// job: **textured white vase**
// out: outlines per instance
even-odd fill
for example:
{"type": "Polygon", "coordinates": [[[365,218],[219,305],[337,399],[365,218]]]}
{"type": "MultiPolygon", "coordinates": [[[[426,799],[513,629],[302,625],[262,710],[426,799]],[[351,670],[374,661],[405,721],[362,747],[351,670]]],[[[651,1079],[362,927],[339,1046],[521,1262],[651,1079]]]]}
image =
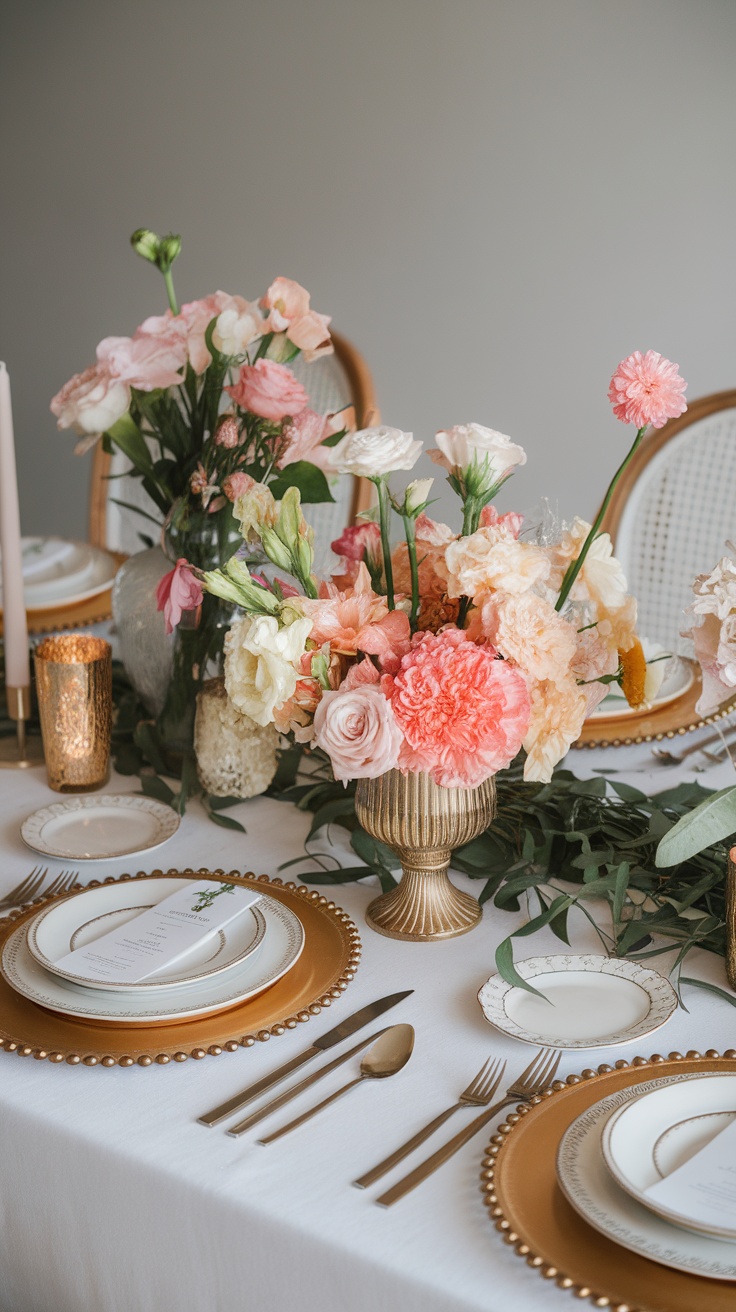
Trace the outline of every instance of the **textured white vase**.
{"type": "Polygon", "coordinates": [[[129,558],[118,570],[112,592],[112,610],[123,664],[132,685],[151,714],[156,717],[163,707],[172,672],[174,643],[174,635],[166,635],[163,613],[157,610],[156,589],[159,581],[173,566],[160,547],[140,551],[129,558]]]}

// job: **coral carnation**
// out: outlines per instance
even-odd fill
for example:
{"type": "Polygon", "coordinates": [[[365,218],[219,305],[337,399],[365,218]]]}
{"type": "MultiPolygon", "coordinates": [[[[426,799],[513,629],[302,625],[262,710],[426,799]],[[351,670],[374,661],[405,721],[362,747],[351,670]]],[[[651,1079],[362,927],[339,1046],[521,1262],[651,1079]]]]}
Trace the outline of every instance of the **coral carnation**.
{"type": "Polygon", "coordinates": [[[395,719],[405,738],[398,764],[403,771],[428,771],[439,785],[449,787],[474,787],[509,764],[517,754],[529,723],[530,703],[526,683],[521,673],[508,663],[495,659],[492,649],[471,643],[461,630],[450,629],[438,635],[426,634],[414,639],[414,649],[405,656],[390,689],[395,719]]]}
{"type": "Polygon", "coordinates": [[[643,356],[638,350],[619,364],[611,380],[608,393],[616,417],[641,429],[650,425],[660,429],[668,419],[678,417],[688,409],[683,395],[687,385],[678,372],[679,366],[664,358],[657,352],[650,350],[643,356]]]}

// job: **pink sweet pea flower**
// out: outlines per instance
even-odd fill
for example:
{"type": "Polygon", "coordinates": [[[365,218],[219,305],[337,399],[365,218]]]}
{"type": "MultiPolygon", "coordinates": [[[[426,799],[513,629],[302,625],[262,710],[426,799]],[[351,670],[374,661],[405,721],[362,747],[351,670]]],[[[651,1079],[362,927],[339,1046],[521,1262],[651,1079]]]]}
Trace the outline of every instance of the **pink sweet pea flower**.
{"type": "Polygon", "coordinates": [[[282,332],[304,353],[306,361],[312,361],[322,355],[333,351],[329,330],[330,318],[310,309],[310,295],[301,285],[290,279],[278,277],[271,285],[260,303],[268,317],[263,331],[282,332]]]}
{"type": "Polygon", "coordinates": [[[650,425],[660,429],[668,419],[678,417],[688,409],[683,395],[687,385],[678,372],[679,366],[664,358],[657,352],[650,350],[643,355],[637,350],[619,364],[611,380],[608,393],[616,418],[641,430],[650,425]]]}
{"type": "Polygon", "coordinates": [[[263,357],[253,365],[241,365],[238,382],[233,386],[226,389],[236,403],[243,409],[274,422],[279,422],[288,416],[296,416],[307,407],[308,397],[306,391],[287,367],[263,357]]]}
{"type": "Polygon", "coordinates": [[[174,568],[161,579],[156,589],[157,609],[164,612],[165,630],[170,635],[181,620],[183,611],[194,610],[202,603],[203,591],[201,584],[193,574],[185,558],[179,558],[174,568]]]}
{"type": "Polygon", "coordinates": [[[329,417],[315,412],[307,407],[295,415],[284,429],[282,436],[283,446],[276,460],[276,466],[280,469],[302,460],[306,460],[323,468],[329,469],[329,449],[321,445],[330,432],[329,417]]]}

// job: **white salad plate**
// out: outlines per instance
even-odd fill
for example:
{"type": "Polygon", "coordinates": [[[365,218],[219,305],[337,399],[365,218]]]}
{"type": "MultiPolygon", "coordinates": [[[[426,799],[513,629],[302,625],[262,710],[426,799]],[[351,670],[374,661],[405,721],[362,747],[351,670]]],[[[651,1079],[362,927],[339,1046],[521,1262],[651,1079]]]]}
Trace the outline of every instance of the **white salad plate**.
{"type": "MultiPolygon", "coordinates": [[[[659,690],[646,709],[649,713],[677,700],[691,688],[695,675],[693,664],[673,655],[665,663],[665,674],[659,690]]],[[[630,707],[619,684],[611,684],[608,694],[593,712],[587,717],[588,721],[636,716],[642,713],[643,707],[630,707]]],[[[643,645],[647,659],[651,660],[654,654],[664,653],[664,649],[645,641],[643,645]]]]}
{"type": "Polygon", "coordinates": [[[115,576],[117,566],[113,557],[107,552],[90,544],[56,538],[22,538],[22,563],[25,605],[29,609],[40,609],[61,603],[74,604],[91,598],[110,587],[115,576]]]}
{"type": "Polygon", "coordinates": [[[667,1076],[618,1091],[583,1112],[572,1124],[561,1139],[557,1159],[557,1178],[565,1197],[586,1222],[618,1245],[668,1267],[715,1279],[736,1281],[736,1245],[674,1226],[640,1204],[620,1188],[609,1171],[602,1153],[602,1137],[606,1123],[610,1116],[633,1099],[665,1086],[680,1084],[683,1076],[667,1076]]]}
{"type": "Polygon", "coordinates": [[[133,994],[154,989],[171,989],[235,970],[260,946],[266,931],[266,923],[259,901],[213,935],[196,945],[174,964],[137,983],[93,980],[68,970],[60,970],[55,963],[71,951],[86,946],[103,935],[133,921],[139,915],[192,882],[181,878],[155,878],[118,883],[92,888],[63,899],[40,911],[27,925],[27,947],[34,960],[53,975],[79,985],[90,985],[97,990],[133,994]]]}
{"type": "Polygon", "coordinates": [[[76,985],[48,972],[31,956],[27,942],[27,924],[22,925],[7,939],[0,961],[0,971],[12,988],[38,1005],[62,1014],[88,1020],[125,1024],[183,1021],[232,1007],[262,992],[277,982],[298,960],[304,944],[304,931],[298,918],[290,909],[274,899],[264,897],[259,906],[266,923],[266,931],[258,950],[240,965],[220,975],[175,987],[149,988],[143,995],[100,990],[84,985],[76,985]]]}
{"type": "Polygon", "coordinates": [[[614,1114],[606,1124],[602,1138],[602,1149],[607,1166],[619,1186],[645,1207],[674,1224],[723,1240],[736,1241],[736,1227],[724,1223],[715,1206],[713,1223],[707,1225],[648,1196],[646,1191],[703,1148],[732,1121],[736,1114],[736,1072],[720,1074],[690,1075],[671,1085],[640,1095],[614,1114]]]}
{"type": "Polygon", "coordinates": [[[135,794],[102,794],[93,796],[74,796],[36,811],[24,821],[21,827],[21,837],[28,847],[42,855],[79,862],[108,860],[151,850],[165,843],[178,829],[181,819],[172,808],[151,798],[135,794]]]}
{"type": "Polygon", "coordinates": [[[660,974],[633,961],[592,954],[576,956],[559,954],[528,959],[514,964],[517,973],[533,987],[541,997],[494,975],[479,989],[478,998],[485,1017],[496,1028],[513,1037],[536,1046],[548,1046],[563,1049],[584,1049],[624,1044],[652,1033],[666,1022],[677,1008],[677,996],[671,984],[660,974]]]}

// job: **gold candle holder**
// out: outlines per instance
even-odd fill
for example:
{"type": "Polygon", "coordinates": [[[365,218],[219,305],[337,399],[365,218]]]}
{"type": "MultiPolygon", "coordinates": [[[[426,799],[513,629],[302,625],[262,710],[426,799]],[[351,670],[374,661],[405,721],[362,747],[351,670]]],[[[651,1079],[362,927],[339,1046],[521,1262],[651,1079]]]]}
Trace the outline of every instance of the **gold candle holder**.
{"type": "Polygon", "coordinates": [[[102,786],[108,779],[112,720],[112,656],[110,643],[91,635],[69,634],[45,638],[35,650],[36,687],[44,750],[50,787],[57,791],[71,793],[91,791],[102,786]]]}
{"type": "Polygon", "coordinates": [[[725,905],[726,929],[726,953],[725,957],[727,978],[731,988],[736,990],[736,847],[732,847],[729,853],[725,905]]]}

